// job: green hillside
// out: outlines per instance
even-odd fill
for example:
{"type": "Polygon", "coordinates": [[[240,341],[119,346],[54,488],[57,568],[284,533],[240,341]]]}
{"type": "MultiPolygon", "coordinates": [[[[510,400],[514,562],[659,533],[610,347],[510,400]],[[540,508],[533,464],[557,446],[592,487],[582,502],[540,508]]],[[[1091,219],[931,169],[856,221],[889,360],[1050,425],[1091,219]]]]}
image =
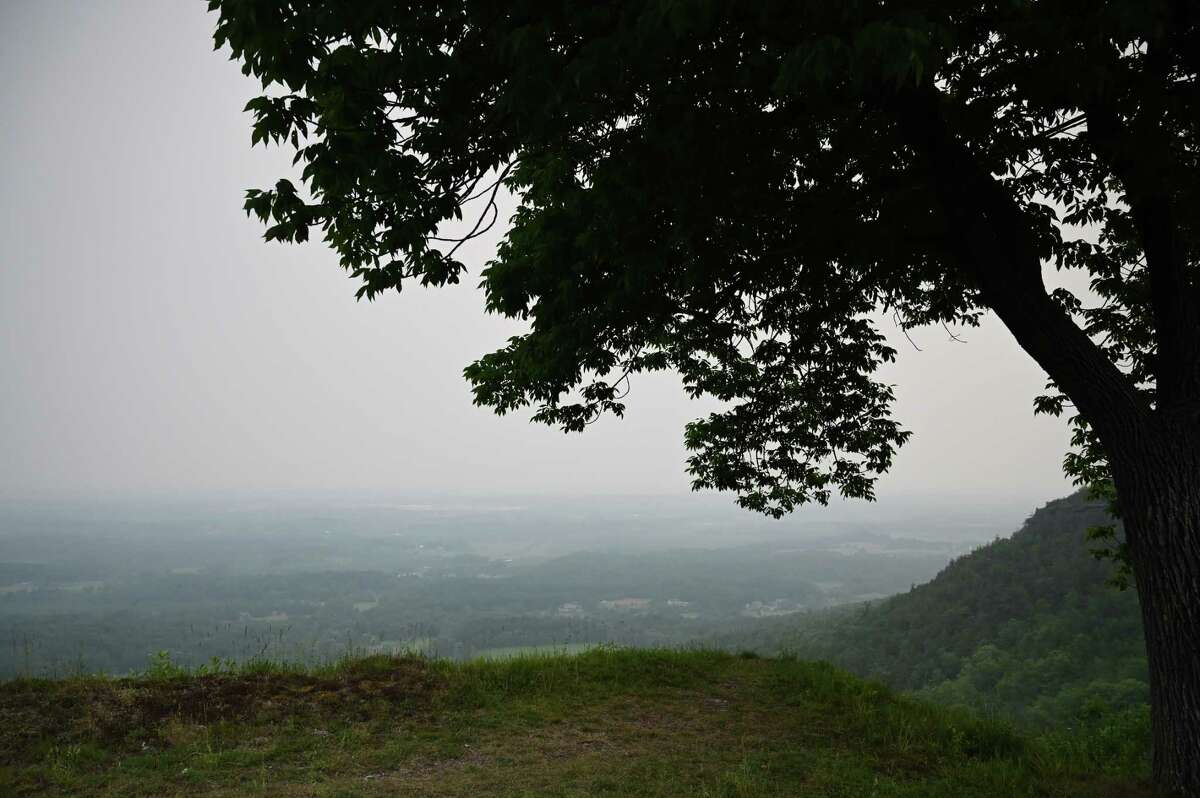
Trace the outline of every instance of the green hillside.
{"type": "Polygon", "coordinates": [[[1088,527],[1110,522],[1103,505],[1078,494],[1049,503],[1034,513],[1013,537],[997,540],[951,563],[931,581],[887,600],[836,611],[762,622],[719,640],[723,646],[768,651],[790,650],[804,657],[829,660],[856,673],[948,703],[998,711],[1024,721],[1047,724],[1077,723],[1123,712],[1144,715],[1149,692],[1139,610],[1134,590],[1120,592],[1108,584],[1113,565],[1092,557],[1084,535],[1088,527]]]}
{"type": "Polygon", "coordinates": [[[216,673],[181,673],[165,662],[143,677],[129,679],[17,680],[0,684],[0,795],[219,796],[479,796],[1149,796],[1140,752],[1128,749],[1120,728],[1100,737],[1020,736],[1005,725],[896,695],[823,664],[715,653],[598,649],[579,656],[550,656],[461,664],[412,658],[370,658],[310,672],[263,665],[216,673]]]}

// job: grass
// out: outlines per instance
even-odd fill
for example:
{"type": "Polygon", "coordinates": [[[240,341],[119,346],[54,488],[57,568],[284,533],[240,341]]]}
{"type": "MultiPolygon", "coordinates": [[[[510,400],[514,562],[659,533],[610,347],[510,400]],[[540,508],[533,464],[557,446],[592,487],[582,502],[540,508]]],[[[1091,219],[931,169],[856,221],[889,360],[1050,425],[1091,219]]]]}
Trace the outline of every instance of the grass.
{"type": "Polygon", "coordinates": [[[186,672],[163,661],[135,678],[20,679],[0,684],[0,795],[223,796],[675,796],[875,796],[1149,796],[1143,765],[1137,757],[1121,759],[1083,739],[1023,737],[1004,724],[918,702],[820,663],[695,651],[632,651],[595,647],[579,655],[537,654],[459,664],[416,657],[367,657],[311,669],[260,662],[186,672]]]}

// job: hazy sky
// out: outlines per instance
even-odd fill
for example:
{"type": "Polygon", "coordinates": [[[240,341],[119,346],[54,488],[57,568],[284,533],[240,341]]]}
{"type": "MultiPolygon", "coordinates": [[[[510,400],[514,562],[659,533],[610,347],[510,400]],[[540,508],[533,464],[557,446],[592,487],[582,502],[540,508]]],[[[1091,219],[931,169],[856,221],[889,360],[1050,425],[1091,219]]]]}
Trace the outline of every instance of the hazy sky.
{"type": "MultiPolygon", "coordinates": [[[[271,492],[474,493],[672,493],[687,490],[681,429],[698,412],[668,375],[636,380],[625,421],[605,420],[578,437],[474,408],[460,369],[517,328],[485,315],[474,282],[436,292],[413,288],[371,304],[354,302],[354,288],[321,243],[301,247],[264,244],[260,226],[240,211],[242,189],[268,184],[283,173],[287,153],[249,148],[249,118],[240,110],[257,87],[211,45],[212,20],[199,0],[0,0],[0,498],[123,497],[271,492]]],[[[901,361],[889,374],[899,393],[898,417],[916,434],[881,485],[881,494],[980,495],[1040,501],[1069,491],[1059,466],[1067,438],[1062,422],[1031,416],[1031,401],[1045,377],[993,322],[955,344],[939,329],[914,334],[920,353],[900,339],[901,361]]],[[[494,238],[473,247],[466,261],[480,266],[490,254],[494,238]]]]}

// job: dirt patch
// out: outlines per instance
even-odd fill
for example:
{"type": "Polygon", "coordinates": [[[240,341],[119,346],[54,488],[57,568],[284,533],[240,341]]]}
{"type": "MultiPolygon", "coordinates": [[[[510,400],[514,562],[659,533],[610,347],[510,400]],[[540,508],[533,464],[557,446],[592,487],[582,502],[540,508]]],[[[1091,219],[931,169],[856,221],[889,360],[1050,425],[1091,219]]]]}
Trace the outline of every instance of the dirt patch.
{"type": "Polygon", "coordinates": [[[519,772],[543,766],[538,763],[560,762],[596,754],[607,756],[619,756],[622,748],[605,733],[564,725],[533,729],[512,738],[465,746],[461,755],[444,758],[417,757],[398,767],[362,776],[364,782],[390,790],[409,788],[422,791],[435,784],[444,788],[449,781],[459,782],[454,778],[474,768],[487,769],[489,773],[497,774],[505,770],[519,772]]]}
{"type": "Polygon", "coordinates": [[[443,759],[418,758],[401,767],[388,771],[364,776],[363,781],[430,781],[473,766],[491,765],[494,761],[492,757],[480,751],[471,749],[465,752],[462,756],[443,759]]]}

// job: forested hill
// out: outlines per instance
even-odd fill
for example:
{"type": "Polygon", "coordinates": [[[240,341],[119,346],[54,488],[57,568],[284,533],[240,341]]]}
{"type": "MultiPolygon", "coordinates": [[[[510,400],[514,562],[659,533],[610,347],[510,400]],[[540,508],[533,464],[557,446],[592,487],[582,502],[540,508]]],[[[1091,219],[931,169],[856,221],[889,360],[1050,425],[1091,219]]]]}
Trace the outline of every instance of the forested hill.
{"type": "Polygon", "coordinates": [[[897,688],[919,691],[938,700],[994,709],[1034,722],[1061,722],[1139,706],[1147,700],[1148,690],[1140,617],[1134,590],[1119,591],[1107,583],[1114,566],[1093,557],[1084,536],[1088,527],[1111,522],[1102,504],[1078,494],[1051,502],[1035,512],[1013,536],[995,541],[951,562],[930,582],[886,600],[843,610],[768,621],[722,641],[724,645],[769,651],[787,648],[804,657],[825,658],[862,675],[878,678],[897,688]]]}

